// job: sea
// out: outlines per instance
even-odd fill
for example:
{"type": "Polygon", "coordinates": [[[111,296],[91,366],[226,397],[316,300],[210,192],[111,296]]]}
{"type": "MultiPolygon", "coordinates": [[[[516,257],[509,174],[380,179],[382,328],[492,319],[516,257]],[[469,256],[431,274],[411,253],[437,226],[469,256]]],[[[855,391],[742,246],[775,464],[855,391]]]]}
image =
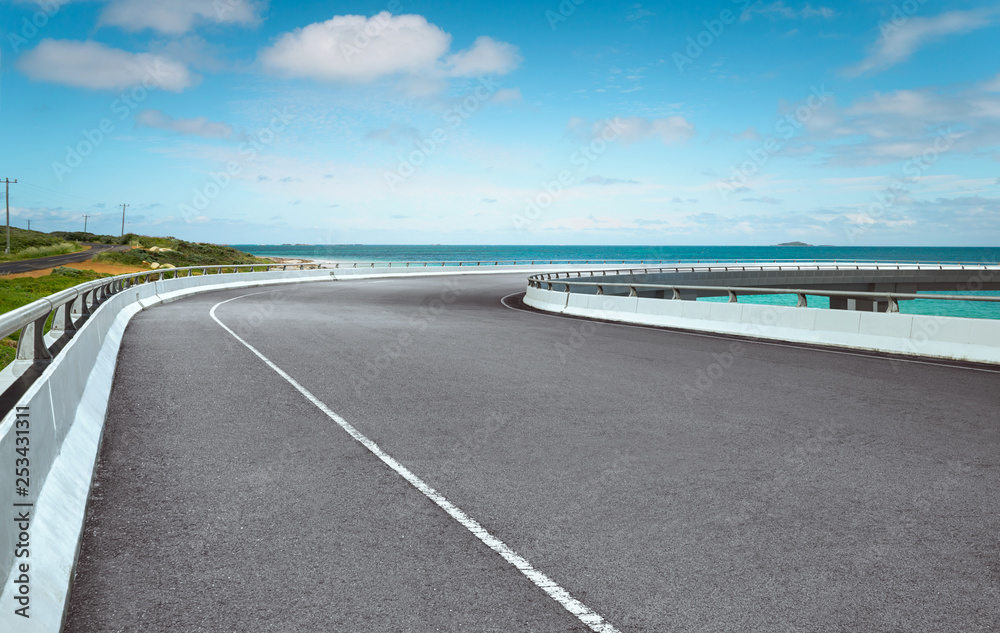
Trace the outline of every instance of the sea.
{"type": "MultiPolygon", "coordinates": [[[[340,262],[498,262],[621,262],[625,263],[680,262],[684,263],[795,261],[962,263],[971,264],[1000,264],[1000,247],[899,247],[853,246],[613,246],[559,245],[373,245],[359,244],[327,245],[285,244],[279,245],[233,244],[235,248],[256,255],[340,262]]],[[[901,313],[1000,319],[1000,302],[962,302],[931,300],[914,300],[899,302],[901,313]]],[[[795,305],[796,297],[788,295],[741,296],[741,302],[779,305],[795,305]]],[[[809,296],[809,306],[828,309],[829,301],[822,297],[809,296]]],[[[998,291],[965,291],[947,293],[989,296],[1000,296],[998,291]]],[[[725,298],[703,298],[702,301],[725,301],[725,298]]]]}

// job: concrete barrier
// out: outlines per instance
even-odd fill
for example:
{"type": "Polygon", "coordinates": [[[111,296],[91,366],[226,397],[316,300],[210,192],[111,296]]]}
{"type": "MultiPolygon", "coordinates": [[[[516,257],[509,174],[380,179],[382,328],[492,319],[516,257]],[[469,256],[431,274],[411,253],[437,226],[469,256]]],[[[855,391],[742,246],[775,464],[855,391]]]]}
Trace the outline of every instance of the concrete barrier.
{"type": "Polygon", "coordinates": [[[734,303],[704,302],[602,295],[580,295],[528,286],[524,301],[529,306],[550,312],[626,323],[683,329],[809,344],[867,350],[912,356],[995,364],[1000,364],[1000,320],[850,311],[734,303]]]}
{"type": "Polygon", "coordinates": [[[82,536],[87,502],[95,470],[120,343],[131,317],[145,309],[198,293],[281,284],[394,277],[544,272],[549,266],[486,266],[476,267],[326,269],[217,274],[175,278],[132,286],[115,294],[99,305],[21,398],[16,407],[0,423],[0,465],[5,469],[0,479],[0,578],[4,579],[0,595],[0,632],[55,633],[62,627],[82,536]],[[18,437],[28,437],[26,456],[30,475],[27,488],[29,495],[23,498],[16,493],[14,470],[18,437]],[[27,608],[28,619],[17,614],[21,599],[27,608]],[[25,530],[14,519],[26,512],[25,530]],[[18,419],[27,420],[26,428],[18,428],[18,419]]]}

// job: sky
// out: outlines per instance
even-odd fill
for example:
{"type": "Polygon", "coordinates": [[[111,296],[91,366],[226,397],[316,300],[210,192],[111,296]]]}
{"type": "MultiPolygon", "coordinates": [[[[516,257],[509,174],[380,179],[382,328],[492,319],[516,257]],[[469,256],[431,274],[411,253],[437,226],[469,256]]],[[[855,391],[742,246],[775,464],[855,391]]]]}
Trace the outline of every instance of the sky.
{"type": "Polygon", "coordinates": [[[41,231],[84,230],[119,234],[125,205],[125,231],[220,243],[399,244],[776,244],[996,246],[1000,241],[1000,10],[995,3],[927,0],[838,2],[784,0],[648,3],[571,0],[457,3],[398,0],[363,2],[231,0],[0,0],[0,178],[10,178],[10,222],[41,231]]]}

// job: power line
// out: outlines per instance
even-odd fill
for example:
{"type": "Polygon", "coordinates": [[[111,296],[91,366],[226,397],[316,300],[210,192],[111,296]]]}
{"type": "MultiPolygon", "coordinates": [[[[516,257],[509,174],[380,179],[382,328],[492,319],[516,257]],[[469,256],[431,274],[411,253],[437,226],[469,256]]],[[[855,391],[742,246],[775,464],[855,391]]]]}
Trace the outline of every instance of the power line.
{"type": "Polygon", "coordinates": [[[23,181],[20,183],[26,185],[30,188],[37,189],[53,194],[67,198],[70,198],[94,204],[105,204],[103,202],[77,195],[51,189],[27,182],[23,181]]]}
{"type": "MultiPolygon", "coordinates": [[[[10,231],[9,208],[9,185],[11,182],[9,178],[5,178],[4,182],[6,191],[6,243],[5,254],[10,254],[10,231]]],[[[16,178],[13,183],[17,183],[16,178]]]]}

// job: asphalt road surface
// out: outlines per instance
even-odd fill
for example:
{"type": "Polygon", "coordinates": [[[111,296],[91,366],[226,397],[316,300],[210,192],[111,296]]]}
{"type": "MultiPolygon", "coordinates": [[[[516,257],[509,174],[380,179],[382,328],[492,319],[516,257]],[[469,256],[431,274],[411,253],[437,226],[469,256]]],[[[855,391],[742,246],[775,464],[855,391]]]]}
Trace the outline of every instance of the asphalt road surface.
{"type": "Polygon", "coordinates": [[[323,283],[211,293],[137,314],[124,336],[66,631],[583,632],[588,626],[345,431],[321,406],[340,417],[607,623],[609,632],[1000,631],[1000,374],[985,371],[563,318],[507,308],[500,299],[523,290],[524,274],[323,283]],[[292,380],[282,376],[211,317],[212,307],[216,317],[292,380]]]}
{"type": "Polygon", "coordinates": [[[84,243],[85,246],[90,246],[91,248],[75,253],[23,260],[0,264],[0,275],[27,272],[60,266],[70,263],[82,262],[91,259],[101,252],[112,250],[127,250],[131,247],[124,245],[113,245],[84,243]]]}

